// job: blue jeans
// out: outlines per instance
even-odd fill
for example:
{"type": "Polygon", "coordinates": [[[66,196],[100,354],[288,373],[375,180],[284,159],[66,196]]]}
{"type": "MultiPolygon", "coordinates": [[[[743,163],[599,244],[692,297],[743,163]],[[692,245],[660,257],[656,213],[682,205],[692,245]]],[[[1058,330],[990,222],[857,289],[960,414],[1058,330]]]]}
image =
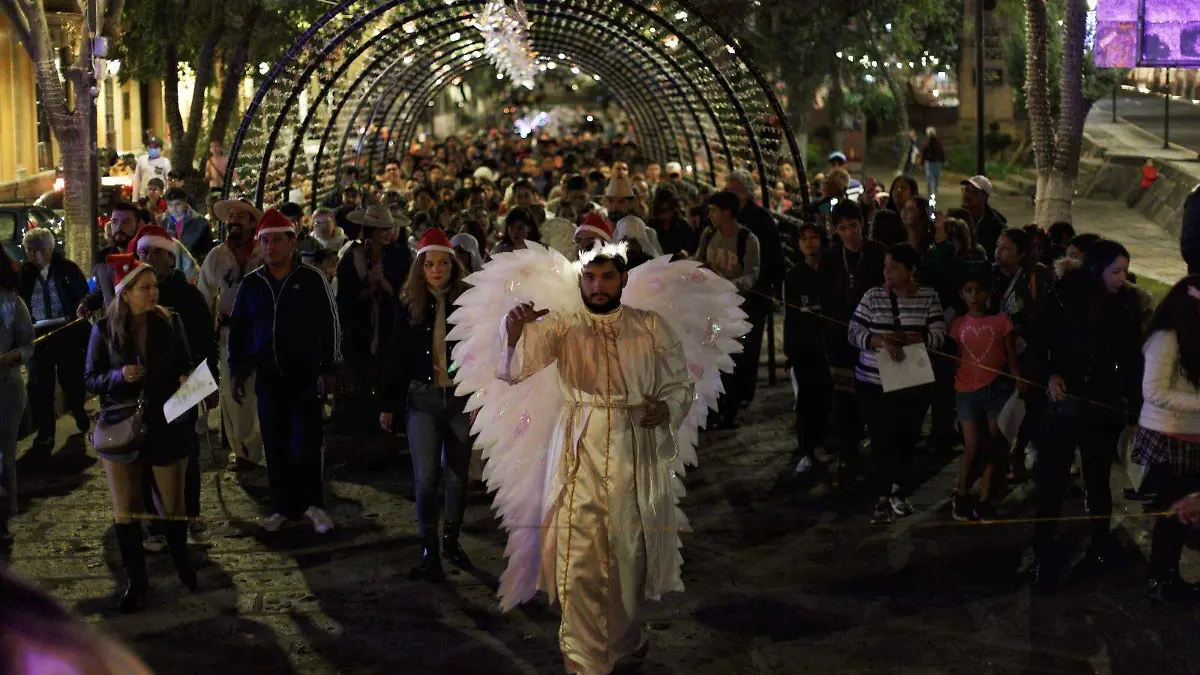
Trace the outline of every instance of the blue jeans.
{"type": "Polygon", "coordinates": [[[927,162],[924,163],[927,188],[927,196],[931,195],[936,196],[940,182],[940,178],[942,170],[942,162],[927,162]]]}
{"type": "Polygon", "coordinates": [[[470,419],[464,409],[467,398],[454,395],[453,389],[411,383],[408,394],[407,432],[413,464],[417,518],[420,535],[424,541],[429,541],[428,537],[436,537],[439,507],[438,500],[438,487],[442,477],[443,462],[446,474],[445,500],[447,524],[461,525],[465,512],[468,473],[471,454],[470,419]]]}

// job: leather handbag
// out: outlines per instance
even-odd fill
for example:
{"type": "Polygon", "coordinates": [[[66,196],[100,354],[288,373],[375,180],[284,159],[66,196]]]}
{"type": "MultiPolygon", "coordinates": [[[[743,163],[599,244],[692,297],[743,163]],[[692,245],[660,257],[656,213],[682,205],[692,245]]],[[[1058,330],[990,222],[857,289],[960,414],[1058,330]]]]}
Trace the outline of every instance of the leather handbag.
{"type": "Polygon", "coordinates": [[[111,455],[132,455],[137,453],[145,442],[146,432],[143,418],[145,406],[144,396],[140,396],[136,401],[112,405],[102,409],[95,415],[91,438],[92,445],[98,454],[111,455]]]}

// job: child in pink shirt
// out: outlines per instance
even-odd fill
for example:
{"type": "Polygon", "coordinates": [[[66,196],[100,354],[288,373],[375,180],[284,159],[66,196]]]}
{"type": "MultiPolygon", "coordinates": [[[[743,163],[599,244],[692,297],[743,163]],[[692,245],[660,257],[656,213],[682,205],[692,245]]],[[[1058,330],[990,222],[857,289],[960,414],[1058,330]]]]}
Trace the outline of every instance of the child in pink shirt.
{"type": "Polygon", "coordinates": [[[989,500],[998,460],[1006,451],[1006,442],[999,430],[998,421],[1001,411],[1013,392],[1013,384],[1005,372],[1006,364],[1014,377],[1020,378],[1013,322],[1004,314],[988,315],[990,292],[983,275],[968,275],[959,291],[969,311],[953,322],[950,335],[959,347],[960,358],[955,377],[958,417],[962,427],[965,451],[960,466],[952,513],[955,520],[978,520],[993,517],[994,509],[989,500]],[[977,456],[983,468],[978,505],[972,505],[969,489],[973,481],[972,469],[977,456]]]}

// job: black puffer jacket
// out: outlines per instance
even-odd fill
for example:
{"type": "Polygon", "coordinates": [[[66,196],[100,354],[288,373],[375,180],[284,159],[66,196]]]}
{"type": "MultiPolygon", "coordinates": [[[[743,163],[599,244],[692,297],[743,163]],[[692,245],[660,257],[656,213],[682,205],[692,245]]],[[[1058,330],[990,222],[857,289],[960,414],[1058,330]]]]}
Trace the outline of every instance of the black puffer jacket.
{"type": "MultiPolygon", "coordinates": [[[[1117,293],[1110,295],[1095,288],[1096,281],[1082,269],[1069,273],[1057,282],[1052,297],[1048,298],[1037,328],[1040,338],[1034,342],[1043,350],[1047,376],[1060,375],[1065,379],[1068,394],[1122,408],[1135,420],[1140,411],[1142,400],[1141,382],[1144,364],[1141,350],[1150,313],[1150,303],[1145,293],[1130,283],[1117,293]]],[[[1081,406],[1080,410],[1094,410],[1099,414],[1114,414],[1096,406],[1081,406]]]]}
{"type": "MultiPolygon", "coordinates": [[[[385,352],[384,373],[380,387],[380,394],[385,410],[396,409],[403,403],[410,381],[433,387],[436,382],[433,357],[434,321],[437,314],[437,299],[431,292],[427,296],[424,314],[421,321],[413,322],[408,307],[402,302],[396,303],[395,318],[388,347],[385,352]]],[[[447,318],[454,311],[454,302],[468,287],[460,282],[459,286],[448,291],[445,299],[446,305],[445,311],[447,318]]],[[[452,362],[451,353],[453,345],[448,339],[444,346],[448,368],[452,362]]],[[[447,335],[454,326],[447,324],[445,328],[447,335]]]]}

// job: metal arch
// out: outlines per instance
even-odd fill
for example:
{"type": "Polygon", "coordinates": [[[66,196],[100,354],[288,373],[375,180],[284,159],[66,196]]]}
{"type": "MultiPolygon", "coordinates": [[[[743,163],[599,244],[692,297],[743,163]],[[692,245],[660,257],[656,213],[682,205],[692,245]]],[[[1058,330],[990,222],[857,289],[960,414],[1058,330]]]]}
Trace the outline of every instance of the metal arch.
{"type": "MultiPolygon", "coordinates": [[[[312,104],[300,127],[289,155],[289,160],[284,185],[291,185],[296,155],[302,150],[304,136],[321,103],[327,99],[330,93],[337,85],[342,76],[366,51],[375,47],[376,43],[390,37],[394,32],[403,28],[403,22],[396,22],[365,41],[355,49],[351,56],[347,57],[335,72],[330,77],[312,104]]],[[[372,69],[379,63],[380,59],[374,58],[346,91],[353,91],[372,69]]],[[[389,44],[388,55],[395,53],[396,49],[406,47],[404,43],[389,44]]]]}
{"type": "MultiPolygon", "coordinates": [[[[797,170],[804,207],[806,211],[810,200],[806,168],[804,164],[805,155],[801,151],[782,107],[766,79],[755,63],[743,55],[743,51],[738,44],[733,55],[738,61],[751,75],[760,88],[779,121],[786,140],[793,156],[793,165],[797,170]]],[[[700,18],[705,27],[724,40],[726,45],[737,45],[737,41],[708,14],[694,5],[690,0],[672,0],[683,7],[689,12],[700,18]]]]}
{"type": "MultiPolygon", "coordinates": [[[[251,109],[244,119],[234,146],[234,161],[230,165],[236,168],[236,157],[247,128],[254,115],[263,104],[264,97],[273,86],[281,71],[292,62],[296,60],[296,55],[302,52],[315,34],[335,16],[343,14],[351,2],[343,2],[317,22],[275,67],[268,79],[260,89],[251,105],[251,109]]],[[[765,181],[762,158],[762,150],[754,129],[750,127],[745,108],[741,106],[726,76],[699,47],[689,34],[676,32],[673,27],[668,26],[690,49],[690,53],[704,64],[711,74],[722,86],[732,102],[739,112],[747,132],[746,137],[755,153],[755,158],[760,168],[760,174],[765,181]]],[[[753,64],[741,57],[740,62],[754,77],[768,102],[783,123],[784,134],[788,141],[797,165],[804,171],[799,151],[776,99],[753,64]]],[[[721,37],[728,37],[712,21],[699,12],[689,2],[676,0],[680,5],[693,11],[695,15],[702,18],[704,27],[721,37]]],[[[666,25],[664,20],[639,5],[634,4],[629,0],[621,0],[622,4],[643,16],[648,16],[661,25],[666,25]]],[[[274,132],[263,154],[265,167],[269,167],[275,139],[281,122],[277,118],[274,132]]],[[[262,187],[267,178],[265,169],[257,177],[258,186],[255,192],[261,197],[262,187]]],[[[395,6],[398,2],[389,2],[369,15],[374,16],[395,6]]],[[[278,117],[282,118],[294,101],[290,100],[278,117]]],[[[716,129],[723,129],[719,119],[714,116],[716,129]]],[[[345,37],[338,36],[337,45],[345,41],[345,37]]],[[[559,15],[566,20],[570,20],[570,15],[559,15]]],[[[326,56],[322,56],[316,63],[324,62],[326,56]]],[[[457,6],[473,3],[451,3],[457,6]]],[[[735,44],[732,40],[726,39],[727,44],[735,44]]],[[[638,36],[638,41],[643,40],[644,36],[638,36]]],[[[227,181],[227,185],[233,185],[233,181],[227,181]]],[[[355,22],[358,26],[366,22],[355,22]]],[[[656,127],[647,128],[648,132],[656,127]]]]}
{"type": "MultiPolygon", "coordinates": [[[[667,147],[658,131],[661,124],[653,124],[654,115],[642,97],[630,97],[618,91],[614,96],[620,106],[626,109],[639,128],[647,130],[647,136],[657,141],[660,147],[659,152],[665,156],[668,152],[667,147]]],[[[401,147],[412,134],[412,117],[422,109],[414,106],[411,110],[412,114],[405,116],[403,123],[397,124],[405,109],[403,106],[389,121],[388,128],[403,130],[399,135],[401,147]]],[[[408,100],[425,101],[438,87],[434,85],[424,87],[420,92],[420,96],[410,96],[408,100]]],[[[629,78],[618,70],[606,75],[614,81],[626,84],[633,84],[629,78]]],[[[678,139],[672,127],[671,133],[675,138],[675,144],[678,148],[678,139]]],[[[451,72],[457,75],[470,69],[461,69],[451,72]]],[[[576,46],[566,43],[554,43],[560,46],[576,46]]],[[[449,72],[445,77],[452,77],[449,72]]],[[[660,105],[659,109],[666,113],[660,105]]]]}
{"type": "MultiPolygon", "coordinates": [[[[286,116],[285,111],[290,110],[312,74],[321,63],[325,62],[332,51],[342,45],[350,35],[355,34],[363,27],[398,4],[401,0],[389,0],[358,16],[337,35],[337,39],[329,41],[307,67],[293,85],[273,125],[266,144],[259,173],[259,183],[255,191],[255,205],[261,207],[264,176],[268,173],[271,156],[280,129],[286,116]]],[[[401,24],[423,18],[427,15],[462,7],[479,4],[478,0],[450,0],[441,6],[433,6],[405,16],[396,22],[401,24]]],[[[338,9],[348,6],[350,0],[343,0],[338,9]]]]}
{"type": "MultiPolygon", "coordinates": [[[[601,73],[615,81],[623,77],[628,91],[618,90],[613,94],[619,99],[624,93],[639,91],[635,80],[627,78],[624,74],[626,70],[615,66],[607,58],[594,55],[590,55],[577,60],[580,64],[601,73]],[[596,68],[597,60],[602,67],[596,68]]],[[[562,39],[562,35],[551,35],[543,39],[539,37],[535,42],[539,44],[545,44],[555,48],[567,49],[574,52],[580,50],[581,44],[562,39]]],[[[671,108],[660,105],[655,105],[666,117],[671,127],[671,132],[676,140],[676,147],[679,148],[678,136],[675,132],[676,124],[672,123],[681,113],[671,108]]],[[[685,144],[690,152],[694,157],[696,152],[691,142],[691,137],[684,124],[677,124],[684,136],[685,144]]],[[[662,124],[646,126],[644,121],[638,126],[646,131],[648,137],[662,124]]],[[[398,128],[394,121],[395,117],[385,117],[386,126],[390,129],[398,128]]],[[[663,152],[664,161],[677,156],[675,152],[663,152]]],[[[646,100],[645,97],[637,96],[638,100],[646,100]]],[[[650,116],[651,121],[656,118],[650,116]]],[[[677,87],[677,83],[672,83],[677,87]]],[[[680,92],[681,97],[684,92],[680,92]]]]}
{"type": "MultiPolygon", "coordinates": [[[[692,104],[692,98],[687,95],[659,59],[668,63],[674,68],[695,94],[695,99],[700,101],[719,136],[729,166],[733,166],[733,160],[722,122],[706,98],[702,89],[675,58],[663,50],[662,46],[653,40],[637,39],[628,42],[639,50],[647,60],[656,64],[670,82],[680,89],[680,94],[686,103],[699,131],[707,156],[711,183],[716,183],[715,173],[716,167],[704,127],[692,104]],[[648,52],[645,47],[647,43],[651,45],[654,53],[648,52]]],[[[545,10],[531,10],[526,13],[569,21],[575,18],[571,15],[557,11],[552,13],[545,10]]],[[[601,18],[610,18],[587,8],[580,7],[572,9],[601,18]]]]}
{"type": "MultiPolygon", "coordinates": [[[[402,83],[406,85],[412,84],[408,74],[414,72],[420,72],[425,63],[420,64],[422,65],[416,67],[407,69],[406,73],[391,86],[394,87],[402,83]]],[[[646,120],[654,119],[645,111],[644,105],[640,105],[636,107],[642,111],[640,115],[630,115],[636,118],[641,117],[643,124],[648,124],[646,120]]],[[[319,181],[320,166],[322,162],[323,151],[318,154],[318,160],[313,179],[315,181],[319,181]]],[[[465,42],[467,43],[458,42],[454,51],[461,51],[466,48],[464,45],[474,45],[478,42],[465,42]]],[[[452,78],[454,74],[458,74],[466,70],[461,68],[458,70],[453,70],[446,73],[442,76],[446,79],[452,78]]],[[[336,124],[341,115],[339,109],[330,120],[329,126],[337,125],[336,124]]],[[[339,167],[341,163],[341,158],[344,156],[346,144],[344,138],[343,142],[339,149],[339,167]]],[[[357,112],[348,119],[347,126],[352,125],[357,117],[357,112]]],[[[390,71],[378,74],[377,81],[390,74],[390,71]]],[[[389,129],[393,129],[396,125],[388,120],[389,118],[383,118],[390,123],[386,124],[389,129]]],[[[366,99],[364,96],[360,101],[360,107],[366,99]]],[[[622,101],[622,107],[626,107],[628,102],[622,101]]],[[[649,126],[649,131],[653,132],[655,130],[653,126],[649,126]]],[[[634,112],[627,109],[627,112],[634,112]]],[[[639,99],[639,104],[643,103],[639,99]]],[[[420,98],[418,97],[409,97],[412,98],[420,98]]],[[[344,99],[343,102],[349,99],[344,99]]],[[[441,45],[434,45],[436,47],[441,45]]]]}
{"type": "MultiPolygon", "coordinates": [[[[658,144],[658,154],[665,156],[675,156],[669,150],[664,138],[660,132],[661,123],[654,125],[653,120],[658,119],[652,109],[657,108],[660,112],[660,116],[668,119],[669,129],[675,148],[680,146],[679,137],[670,121],[672,119],[667,109],[656,101],[649,105],[646,98],[641,96],[631,96],[625,91],[618,90],[613,97],[630,115],[639,129],[645,129],[647,140],[658,144]]],[[[621,83],[630,88],[634,82],[618,68],[609,73],[607,61],[605,67],[596,69],[604,72],[612,81],[621,83]]],[[[404,124],[389,123],[389,128],[405,130],[399,135],[402,139],[411,136],[412,131],[409,127],[412,115],[405,118],[404,124]]],[[[574,48],[578,46],[564,42],[553,42],[557,47],[574,48]]],[[[402,108],[392,120],[399,119],[402,108]]],[[[594,64],[585,63],[589,68],[594,64]]],[[[432,86],[431,91],[437,88],[432,86]]],[[[457,71],[459,75],[463,71],[457,71]]]]}
{"type": "MultiPolygon", "coordinates": [[[[762,155],[762,150],[745,109],[725,75],[691,37],[676,28],[661,16],[632,0],[611,0],[631,8],[667,29],[682,42],[687,44],[692,55],[698,57],[721,85],[735,108],[745,131],[753,152],[755,161],[758,167],[763,207],[769,209],[770,199],[764,162],[762,155]]],[[[530,2],[543,2],[547,0],[530,0],[530,2]]],[[[706,19],[706,23],[711,23],[711,19],[706,19]]]]}

